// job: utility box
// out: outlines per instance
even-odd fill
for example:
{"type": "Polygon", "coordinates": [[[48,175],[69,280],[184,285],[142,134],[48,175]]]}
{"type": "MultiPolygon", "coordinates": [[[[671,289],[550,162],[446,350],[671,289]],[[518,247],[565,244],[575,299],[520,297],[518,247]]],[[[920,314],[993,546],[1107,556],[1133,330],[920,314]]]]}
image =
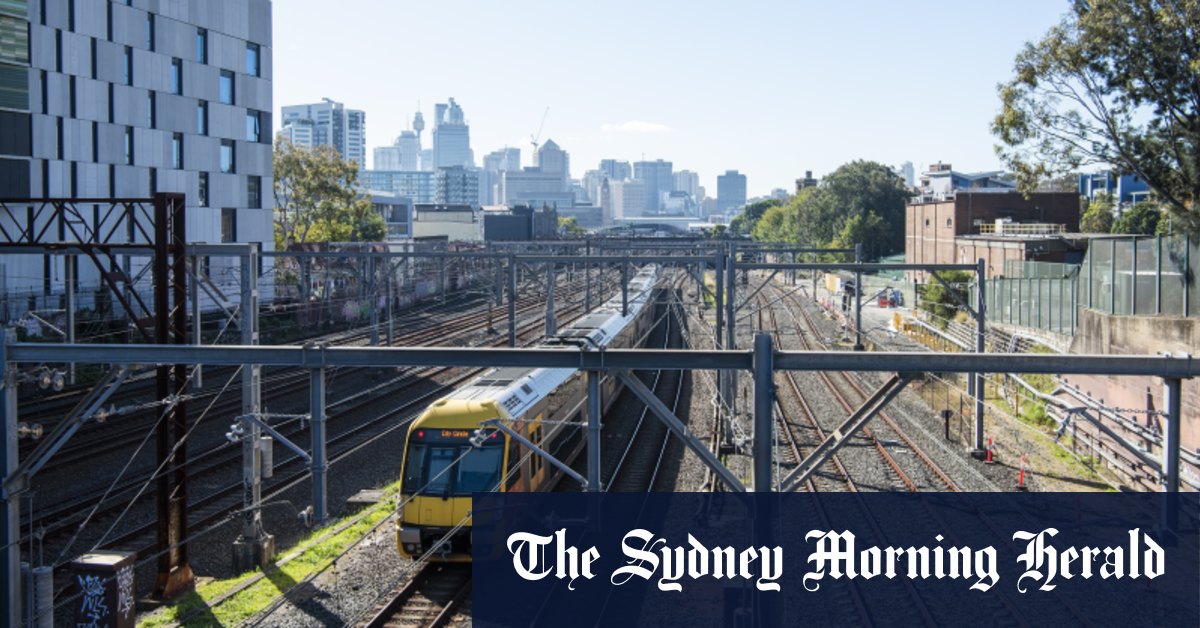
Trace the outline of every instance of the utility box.
{"type": "Polygon", "coordinates": [[[71,562],[74,585],[80,589],[80,597],[75,606],[75,625],[106,626],[112,628],[133,628],[136,624],[136,590],[134,584],[134,566],[136,554],[125,552],[89,552],[71,562]]]}

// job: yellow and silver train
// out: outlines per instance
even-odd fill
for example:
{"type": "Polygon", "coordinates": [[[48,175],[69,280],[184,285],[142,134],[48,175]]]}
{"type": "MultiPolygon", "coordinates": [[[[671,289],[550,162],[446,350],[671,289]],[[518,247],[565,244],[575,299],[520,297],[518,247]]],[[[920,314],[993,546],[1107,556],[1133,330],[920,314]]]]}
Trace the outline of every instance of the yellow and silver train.
{"type": "MultiPolygon", "coordinates": [[[[585,448],[586,390],[584,375],[575,369],[503,367],[490,370],[433,404],[409,426],[401,468],[401,506],[397,518],[396,538],[399,552],[413,558],[423,557],[445,537],[450,536],[428,558],[459,563],[471,560],[471,496],[472,492],[548,490],[562,473],[524,446],[500,432],[494,432],[477,448],[469,441],[484,420],[498,419],[560,460],[570,462],[585,448]]],[[[569,339],[606,348],[624,348],[640,346],[653,325],[652,294],[658,283],[658,267],[646,266],[628,284],[627,314],[623,315],[621,294],[561,330],[558,336],[540,347],[579,350],[569,339]]],[[[601,407],[606,410],[619,393],[617,378],[604,376],[601,383],[601,407]]]]}

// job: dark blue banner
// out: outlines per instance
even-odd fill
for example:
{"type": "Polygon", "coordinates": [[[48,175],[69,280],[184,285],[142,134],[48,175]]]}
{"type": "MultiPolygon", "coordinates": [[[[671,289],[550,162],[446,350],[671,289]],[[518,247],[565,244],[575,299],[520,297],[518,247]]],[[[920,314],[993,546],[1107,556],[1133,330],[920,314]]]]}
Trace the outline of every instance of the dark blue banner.
{"type": "Polygon", "coordinates": [[[565,494],[486,493],[473,496],[473,619],[475,626],[832,626],[865,625],[1200,626],[1200,547],[1197,542],[1200,500],[1192,493],[1168,504],[1157,494],[890,494],[565,494]]]}

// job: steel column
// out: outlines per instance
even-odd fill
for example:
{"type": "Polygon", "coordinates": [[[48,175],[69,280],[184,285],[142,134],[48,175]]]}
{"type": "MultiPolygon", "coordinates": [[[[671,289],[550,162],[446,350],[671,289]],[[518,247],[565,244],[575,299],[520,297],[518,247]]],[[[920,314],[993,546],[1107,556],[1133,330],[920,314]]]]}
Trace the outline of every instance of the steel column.
{"type": "Polygon", "coordinates": [[[588,492],[602,492],[600,451],[601,443],[601,382],[602,372],[592,370],[586,372],[587,388],[587,417],[588,421],[587,444],[587,488],[588,492]]]}
{"type": "MultiPolygon", "coordinates": [[[[77,272],[77,258],[73,255],[65,255],[64,260],[65,290],[66,328],[65,333],[67,342],[73,345],[76,341],[76,317],[77,301],[76,294],[77,272]]],[[[67,384],[75,384],[75,363],[69,363],[67,374],[67,384]]]]}
{"type": "Polygon", "coordinates": [[[754,385],[754,492],[768,492],[772,491],[773,433],[773,401],[774,397],[773,368],[773,347],[772,338],[769,333],[757,333],[754,339],[753,367],[754,385]]]}
{"type": "Polygon", "coordinates": [[[1180,457],[1182,416],[1181,411],[1181,386],[1182,382],[1180,378],[1164,378],[1164,404],[1166,408],[1166,424],[1163,436],[1163,453],[1164,489],[1165,495],[1163,512],[1164,526],[1171,531],[1177,529],[1178,519],[1178,494],[1180,487],[1180,457]]]}
{"type": "MultiPolygon", "coordinates": [[[[244,432],[242,436],[244,509],[242,515],[242,533],[233,546],[234,567],[241,572],[264,564],[273,556],[273,538],[263,530],[261,509],[263,444],[261,427],[256,421],[243,421],[244,432]]],[[[258,316],[258,296],[256,273],[258,257],[256,245],[249,245],[241,261],[241,274],[242,290],[239,321],[242,345],[257,345],[259,341],[258,316]]],[[[261,413],[261,364],[244,364],[242,372],[242,416],[259,417],[261,413]]]]}
{"type": "Polygon", "coordinates": [[[718,349],[722,349],[724,341],[723,336],[725,291],[724,284],[725,248],[721,247],[717,251],[714,269],[715,281],[715,305],[716,309],[715,316],[714,347],[718,349]]]}
{"type": "MultiPolygon", "coordinates": [[[[862,271],[856,267],[855,272],[855,342],[853,349],[862,352],[865,348],[862,342],[862,323],[861,319],[862,309],[862,305],[861,296],[863,292],[862,279],[862,271]]],[[[855,260],[856,264],[862,264],[862,243],[855,243],[855,260]]]]}
{"type": "Polygon", "coordinates": [[[386,276],[384,277],[385,285],[386,311],[387,318],[386,339],[388,346],[392,346],[395,340],[394,319],[394,292],[393,288],[394,268],[390,261],[385,261],[386,276]]]}
{"type": "Polygon", "coordinates": [[[312,458],[311,464],[312,476],[312,495],[314,514],[314,524],[323,524],[327,518],[327,479],[328,463],[326,459],[326,446],[325,425],[326,413],[325,368],[315,368],[310,370],[310,412],[312,424],[311,436],[312,458]]]}
{"type": "MultiPolygon", "coordinates": [[[[187,409],[184,394],[188,383],[187,366],[177,363],[159,365],[156,372],[156,399],[170,401],[156,427],[157,465],[163,469],[157,481],[157,544],[160,552],[154,596],[161,599],[173,598],[191,588],[194,579],[188,560],[187,542],[188,530],[186,471],[187,449],[184,437],[187,431],[187,409]]],[[[186,225],[183,194],[154,194],[154,259],[152,268],[154,283],[155,343],[161,345],[187,345],[187,312],[186,225]],[[172,299],[176,307],[171,309],[172,299]]]]}
{"type": "Polygon", "coordinates": [[[1115,238],[1110,241],[1110,285],[1109,308],[1109,312],[1112,316],[1116,314],[1116,294],[1117,290],[1116,286],[1117,278],[1117,261],[1116,257],[1117,241],[1115,238]]]}
{"type": "MultiPolygon", "coordinates": [[[[978,285],[976,311],[976,341],[975,352],[981,354],[985,353],[985,336],[986,332],[985,317],[986,308],[985,285],[985,260],[981,258],[977,260],[977,281],[978,285]]],[[[977,372],[969,376],[976,380],[974,388],[975,398],[974,435],[974,450],[983,451],[984,431],[983,421],[984,417],[985,381],[983,373],[977,372]]]]}
{"type": "MultiPolygon", "coordinates": [[[[192,337],[191,339],[194,346],[199,346],[203,343],[202,334],[202,314],[200,302],[200,256],[194,255],[190,257],[192,270],[189,283],[189,297],[192,323],[190,329],[192,337]]],[[[200,389],[203,385],[202,365],[194,365],[193,370],[193,386],[200,389]]]]}
{"type": "Polygon", "coordinates": [[[1156,235],[1156,245],[1155,256],[1156,260],[1155,279],[1155,308],[1154,315],[1162,315],[1162,235],[1156,235]]]}
{"type": "Polygon", "coordinates": [[[376,261],[376,257],[369,257],[367,261],[368,263],[368,281],[369,288],[368,292],[370,316],[370,346],[378,346],[379,342],[379,324],[378,287],[376,261]]]}
{"type": "Polygon", "coordinates": [[[517,282],[515,255],[510,253],[508,258],[508,347],[516,347],[516,316],[517,282]]]}
{"type": "MultiPolygon", "coordinates": [[[[736,274],[737,270],[736,245],[730,242],[725,276],[726,282],[725,306],[726,310],[726,331],[727,339],[725,349],[736,349],[736,274]]],[[[736,376],[731,373],[731,379],[736,380],[736,376]]],[[[733,404],[731,396],[730,404],[733,404]]]]}
{"type": "MultiPolygon", "coordinates": [[[[4,490],[0,492],[0,544],[0,625],[19,626],[21,621],[20,520],[20,495],[4,490]]],[[[18,395],[15,364],[8,362],[8,344],[15,341],[15,331],[8,329],[0,329],[0,410],[3,414],[4,441],[0,446],[0,467],[7,481],[18,468],[18,395]]]]}

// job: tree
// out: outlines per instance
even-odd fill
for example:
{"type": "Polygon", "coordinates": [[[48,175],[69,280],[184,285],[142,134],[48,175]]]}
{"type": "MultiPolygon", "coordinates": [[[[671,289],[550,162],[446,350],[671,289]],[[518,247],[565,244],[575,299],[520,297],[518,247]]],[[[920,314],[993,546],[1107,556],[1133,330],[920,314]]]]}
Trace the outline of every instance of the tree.
{"type": "Polygon", "coordinates": [[[1139,202],[1122,214],[1112,226],[1111,232],[1116,234],[1149,235],[1156,233],[1161,217],[1161,210],[1152,202],[1139,202]]]}
{"type": "Polygon", "coordinates": [[[782,204],[780,200],[772,198],[758,201],[746,206],[730,223],[728,230],[732,235],[739,236],[747,236],[753,233],[755,225],[765,212],[772,207],[776,207],[782,204]]]}
{"type": "Polygon", "coordinates": [[[1104,193],[1098,193],[1088,205],[1081,217],[1080,224],[1080,231],[1086,233],[1108,233],[1112,230],[1113,218],[1113,203],[1111,195],[1104,193]]]}
{"type": "Polygon", "coordinates": [[[559,217],[558,222],[559,232],[564,235],[573,237],[586,235],[587,230],[579,226],[575,217],[559,217]]]}
{"type": "Polygon", "coordinates": [[[1091,164],[1102,164],[1143,179],[1174,216],[1177,229],[1200,234],[1200,209],[1194,204],[1200,188],[1200,68],[1200,3],[1195,0],[1074,0],[1068,14],[1038,42],[1027,44],[1015,59],[1015,77],[998,87],[1002,107],[991,127],[1002,143],[996,152],[1017,174],[1022,190],[1031,191],[1039,180],[1091,164]]]}
{"type": "Polygon", "coordinates": [[[876,162],[859,160],[845,164],[823,179],[811,194],[800,199],[797,206],[800,240],[814,246],[826,246],[832,244],[844,231],[846,222],[857,216],[863,221],[872,211],[885,227],[871,230],[872,240],[862,242],[879,255],[886,255],[903,250],[905,210],[909,195],[902,179],[896,176],[890,168],[876,162]]]}
{"type": "Polygon", "coordinates": [[[854,248],[856,243],[863,243],[863,252],[866,259],[879,259],[881,247],[890,238],[890,227],[873,211],[869,210],[865,215],[861,214],[853,216],[844,222],[842,230],[831,243],[833,248],[854,248]]]}
{"type": "Polygon", "coordinates": [[[340,241],[379,241],[386,235],[386,227],[382,217],[373,208],[369,200],[361,197],[357,190],[358,169],[356,163],[344,161],[334,148],[325,145],[312,148],[296,147],[286,140],[281,139],[276,141],[274,158],[275,238],[276,250],[284,250],[289,243],[340,241]]]}
{"type": "Polygon", "coordinates": [[[961,307],[960,303],[967,303],[968,296],[967,289],[972,276],[964,271],[942,271],[935,273],[952,287],[949,289],[941,282],[931,278],[925,286],[923,294],[919,297],[919,307],[931,313],[942,322],[953,320],[955,316],[961,307]]]}
{"type": "Polygon", "coordinates": [[[797,213],[786,206],[777,204],[767,208],[754,225],[751,234],[755,240],[765,242],[798,242],[798,236],[797,213]]]}

